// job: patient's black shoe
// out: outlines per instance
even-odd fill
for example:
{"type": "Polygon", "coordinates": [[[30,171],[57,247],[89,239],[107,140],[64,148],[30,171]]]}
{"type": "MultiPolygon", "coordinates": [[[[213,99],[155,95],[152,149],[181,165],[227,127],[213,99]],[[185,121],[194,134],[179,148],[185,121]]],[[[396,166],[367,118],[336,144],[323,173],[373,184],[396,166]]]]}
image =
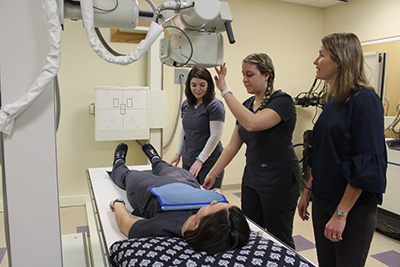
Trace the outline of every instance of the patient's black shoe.
{"type": "Polygon", "coordinates": [[[128,146],[124,143],[120,143],[116,148],[114,155],[114,160],[113,165],[117,162],[115,161],[122,159],[125,163],[125,159],[127,154],[128,146]]]}
{"type": "Polygon", "coordinates": [[[151,162],[154,157],[157,157],[161,159],[161,158],[158,154],[156,150],[150,143],[145,143],[147,144],[142,145],[142,149],[143,151],[150,161],[151,162]]]}

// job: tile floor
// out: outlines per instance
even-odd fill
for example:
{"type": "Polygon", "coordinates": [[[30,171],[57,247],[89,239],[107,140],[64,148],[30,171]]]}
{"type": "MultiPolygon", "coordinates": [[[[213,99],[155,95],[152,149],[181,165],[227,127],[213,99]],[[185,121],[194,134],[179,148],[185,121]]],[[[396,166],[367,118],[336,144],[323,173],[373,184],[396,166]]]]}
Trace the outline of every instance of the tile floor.
{"type": "MultiPolygon", "coordinates": [[[[389,238],[379,233],[375,232],[368,259],[367,258],[366,267],[378,267],[383,266],[396,267],[400,267],[400,241],[389,238]]],[[[294,237],[297,250],[300,254],[316,264],[317,262],[316,253],[311,222],[303,222],[296,214],[294,225],[294,237]]],[[[67,234],[88,231],[85,205],[76,207],[61,208],[60,214],[61,218],[61,230],[62,234],[67,234]]],[[[0,212],[0,267],[7,267],[8,265],[5,243],[4,232],[4,221],[3,214],[0,212]]],[[[236,188],[224,188],[224,192],[230,203],[240,206],[240,194],[236,188]]]]}
{"type": "MultiPolygon", "coordinates": [[[[365,267],[379,267],[383,266],[396,267],[400,267],[400,241],[388,237],[377,232],[375,232],[365,267]]],[[[314,263],[318,264],[314,241],[313,230],[311,221],[303,222],[296,213],[294,221],[294,226],[293,235],[297,252],[314,263]]],[[[230,203],[240,206],[240,194],[239,190],[233,189],[226,190],[225,188],[224,192],[230,203]]]]}
{"type": "MultiPolygon", "coordinates": [[[[88,224],[86,212],[86,206],[75,206],[77,207],[60,208],[60,216],[61,232],[64,236],[64,234],[70,234],[84,232],[88,232],[88,224]]],[[[0,267],[8,267],[8,259],[6,251],[6,244],[4,230],[4,214],[0,211],[0,267]]]]}

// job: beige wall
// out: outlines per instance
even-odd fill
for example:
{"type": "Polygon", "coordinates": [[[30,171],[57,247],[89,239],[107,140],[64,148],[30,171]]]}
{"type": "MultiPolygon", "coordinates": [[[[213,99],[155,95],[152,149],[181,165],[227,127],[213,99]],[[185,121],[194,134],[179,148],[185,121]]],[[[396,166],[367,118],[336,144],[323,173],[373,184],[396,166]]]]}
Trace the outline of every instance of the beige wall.
{"type": "Polygon", "coordinates": [[[324,22],[324,34],[327,34],[335,32],[352,32],[356,33],[362,42],[396,36],[400,35],[400,16],[397,14],[400,9],[400,1],[396,0],[352,0],[347,3],[336,5],[324,10],[323,14],[324,22]]]}
{"type": "MultiPolygon", "coordinates": [[[[312,63],[317,54],[323,34],[333,31],[352,31],[360,35],[361,40],[368,40],[399,35],[400,24],[397,12],[400,5],[400,0],[353,0],[346,4],[337,5],[325,10],[273,0],[229,0],[234,21],[232,25],[237,42],[233,45],[225,43],[225,59],[228,65],[228,82],[237,97],[242,101],[248,97],[241,83],[241,60],[250,52],[266,52],[273,58],[276,69],[276,88],[280,88],[294,96],[309,89],[314,79],[314,67],[312,63]],[[382,10],[383,14],[376,12],[371,11],[382,10]]],[[[88,114],[88,105],[94,101],[94,85],[111,85],[126,86],[147,84],[147,61],[146,57],[128,66],[119,66],[106,63],[91,50],[81,22],[65,21],[62,45],[62,63],[59,75],[61,91],[61,121],[57,136],[58,146],[58,166],[61,203],[74,203],[74,199],[86,197],[88,193],[85,172],[87,168],[111,166],[114,148],[119,142],[95,142],[94,137],[94,117],[88,114]]],[[[168,126],[164,131],[164,143],[171,133],[178,103],[179,86],[173,84],[174,69],[164,66],[163,88],[168,91],[168,126]]],[[[301,142],[303,132],[312,127],[311,121],[315,112],[314,108],[298,108],[298,120],[293,143],[301,142]]],[[[240,182],[245,160],[243,149],[226,170],[224,184],[236,184],[240,182]]],[[[129,141],[128,165],[145,164],[146,160],[135,141],[129,141]]],[[[228,110],[222,141],[224,145],[228,143],[235,121],[228,110]]],[[[111,44],[115,49],[125,53],[135,50],[136,46],[131,44],[111,44]]],[[[171,146],[163,152],[163,158],[169,160],[175,152],[177,137],[171,146]]],[[[141,7],[148,9],[145,3],[140,2],[141,7]]],[[[109,36],[108,31],[104,30],[105,36],[109,36]]]]}

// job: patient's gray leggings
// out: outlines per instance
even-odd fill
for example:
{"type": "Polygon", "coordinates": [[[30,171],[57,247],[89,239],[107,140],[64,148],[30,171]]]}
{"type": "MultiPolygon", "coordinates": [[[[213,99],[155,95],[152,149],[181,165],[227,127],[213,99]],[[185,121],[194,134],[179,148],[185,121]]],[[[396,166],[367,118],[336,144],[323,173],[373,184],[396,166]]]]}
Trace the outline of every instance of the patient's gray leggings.
{"type": "Polygon", "coordinates": [[[163,180],[162,184],[166,184],[174,182],[182,182],[193,186],[199,189],[200,185],[196,178],[188,171],[184,169],[173,166],[160,159],[154,158],[152,164],[152,174],[145,171],[131,170],[126,166],[122,160],[118,161],[114,164],[113,169],[110,175],[113,182],[119,187],[124,190],[127,190],[126,181],[128,179],[143,181],[143,180],[150,184],[155,183],[159,183],[163,180]]]}
{"type": "Polygon", "coordinates": [[[117,161],[114,165],[110,176],[112,180],[117,186],[126,191],[127,197],[128,200],[134,210],[132,213],[135,215],[147,218],[151,217],[161,209],[157,198],[151,193],[150,188],[176,182],[184,183],[192,186],[196,188],[200,188],[200,185],[195,177],[188,171],[184,169],[175,167],[156,157],[152,162],[152,169],[153,173],[143,171],[131,170],[126,167],[123,160],[117,161]]]}

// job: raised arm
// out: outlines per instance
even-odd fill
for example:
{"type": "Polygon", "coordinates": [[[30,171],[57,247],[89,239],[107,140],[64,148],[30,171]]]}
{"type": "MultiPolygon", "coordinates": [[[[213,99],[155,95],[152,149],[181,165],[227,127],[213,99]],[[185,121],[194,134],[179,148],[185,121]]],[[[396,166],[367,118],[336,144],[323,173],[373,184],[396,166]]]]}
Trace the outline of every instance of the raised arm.
{"type": "Polygon", "coordinates": [[[272,109],[266,108],[255,114],[242,105],[233,93],[224,93],[222,92],[227,92],[229,88],[226,83],[225,79],[227,72],[226,64],[224,62],[219,68],[215,67],[217,74],[214,78],[217,87],[221,92],[226,103],[231,111],[235,117],[243,126],[247,131],[259,131],[268,129],[273,127],[281,121],[281,117],[272,109]]]}

